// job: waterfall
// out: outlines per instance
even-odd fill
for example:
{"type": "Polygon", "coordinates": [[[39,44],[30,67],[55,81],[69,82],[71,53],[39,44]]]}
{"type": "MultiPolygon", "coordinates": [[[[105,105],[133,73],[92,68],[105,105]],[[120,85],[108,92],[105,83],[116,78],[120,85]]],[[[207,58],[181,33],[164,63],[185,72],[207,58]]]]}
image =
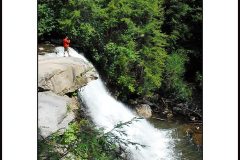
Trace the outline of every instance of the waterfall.
{"type": "MultiPolygon", "coordinates": [[[[174,140],[171,138],[172,130],[160,130],[153,127],[146,119],[141,119],[137,121],[133,121],[129,126],[123,126],[122,130],[127,134],[122,136],[118,131],[113,131],[114,134],[120,138],[127,139],[132,142],[138,143],[147,146],[145,147],[138,147],[138,150],[135,145],[130,145],[126,148],[130,153],[130,159],[135,160],[173,160],[177,159],[174,155],[174,140]]],[[[100,78],[89,82],[86,86],[79,89],[79,94],[83,102],[87,108],[88,113],[96,125],[105,129],[106,132],[114,128],[115,125],[121,122],[127,122],[137,116],[132,110],[122,103],[114,99],[108,92],[103,83],[100,78]]],[[[83,55],[79,55],[75,50],[71,50],[70,55],[76,57],[85,59],[83,55]]]]}
{"type": "MultiPolygon", "coordinates": [[[[128,126],[124,126],[123,129],[126,132],[127,136],[121,135],[117,132],[113,132],[122,138],[130,140],[131,142],[135,142],[147,146],[145,147],[140,147],[137,149],[131,145],[127,148],[130,152],[132,154],[131,159],[138,160],[168,160],[175,159],[173,155],[173,150],[174,144],[171,138],[171,131],[167,130],[160,130],[155,128],[148,122],[144,119],[140,119],[139,121],[134,121],[128,126]]],[[[83,102],[87,107],[89,114],[94,122],[97,126],[102,127],[107,131],[111,130],[114,126],[120,122],[126,122],[132,120],[136,116],[128,107],[114,99],[107,91],[101,79],[99,79],[90,82],[84,87],[79,90],[80,96],[83,102]]]]}

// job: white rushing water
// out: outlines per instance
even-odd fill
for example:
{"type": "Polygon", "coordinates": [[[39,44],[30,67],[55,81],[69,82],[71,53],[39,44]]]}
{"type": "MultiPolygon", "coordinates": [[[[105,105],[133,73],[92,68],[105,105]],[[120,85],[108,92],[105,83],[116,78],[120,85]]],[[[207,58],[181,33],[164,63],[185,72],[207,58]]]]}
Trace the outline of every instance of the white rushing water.
{"type": "MultiPolygon", "coordinates": [[[[128,126],[124,126],[123,130],[126,132],[127,136],[121,135],[117,132],[114,132],[116,135],[124,139],[128,139],[129,141],[138,143],[147,146],[145,147],[140,147],[137,149],[133,146],[130,145],[127,149],[129,150],[132,155],[131,159],[138,160],[169,160],[176,159],[173,152],[174,148],[174,142],[171,136],[171,130],[160,130],[155,128],[148,122],[144,119],[140,119],[139,121],[134,121],[128,126]]],[[[97,126],[102,127],[108,131],[115,127],[114,126],[120,122],[126,122],[132,120],[136,116],[128,107],[121,103],[117,101],[108,93],[101,80],[100,79],[89,82],[87,86],[83,87],[80,91],[81,98],[83,102],[87,107],[89,113],[94,122],[97,126]]]]}
{"type": "MultiPolygon", "coordinates": [[[[69,47],[69,55],[72,57],[74,57],[82,59],[86,62],[91,63],[89,62],[88,61],[83,55],[84,54],[80,54],[73,49],[74,48],[69,47]]],[[[63,57],[64,55],[64,48],[62,47],[56,47],[55,49],[55,53],[51,53],[54,54],[58,57],[63,57]]],[[[68,56],[67,53],[66,56],[68,56]]]]}
{"type": "MultiPolygon", "coordinates": [[[[140,119],[139,121],[133,121],[129,126],[125,126],[121,129],[128,135],[121,135],[116,131],[114,129],[113,133],[123,139],[128,139],[129,141],[138,143],[147,146],[145,147],[138,147],[138,149],[134,146],[131,145],[126,149],[130,152],[132,160],[173,160],[177,159],[174,155],[174,141],[171,137],[172,130],[160,130],[153,127],[149,122],[144,119],[140,119]]],[[[108,92],[100,78],[90,82],[83,88],[79,89],[79,93],[81,98],[83,102],[86,106],[89,114],[95,124],[99,127],[104,127],[105,131],[109,131],[114,128],[115,125],[121,122],[128,122],[136,116],[129,108],[120,102],[114,99],[108,92]]],[[[71,56],[81,58],[87,61],[84,56],[79,54],[71,48],[70,54],[71,56]]],[[[64,56],[59,54],[58,54],[60,56],[64,56]]]]}

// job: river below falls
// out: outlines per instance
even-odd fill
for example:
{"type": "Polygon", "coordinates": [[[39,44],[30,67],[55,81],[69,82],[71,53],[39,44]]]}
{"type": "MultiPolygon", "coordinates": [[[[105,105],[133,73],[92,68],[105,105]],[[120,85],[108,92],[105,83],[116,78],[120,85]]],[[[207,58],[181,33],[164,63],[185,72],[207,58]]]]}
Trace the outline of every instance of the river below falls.
{"type": "Polygon", "coordinates": [[[171,134],[172,139],[174,139],[174,151],[175,157],[179,157],[176,159],[183,160],[202,160],[203,158],[202,136],[202,125],[185,123],[177,120],[178,121],[162,121],[155,119],[149,119],[148,121],[160,130],[172,131],[171,134]],[[199,129],[199,132],[197,133],[196,129],[199,129]]]}
{"type": "MultiPolygon", "coordinates": [[[[126,148],[127,152],[126,158],[130,160],[202,160],[202,149],[201,145],[202,141],[202,126],[194,124],[187,124],[180,121],[173,121],[173,122],[142,119],[138,121],[134,121],[129,125],[125,125],[118,129],[122,132],[115,130],[111,132],[120,139],[129,141],[140,144],[146,146],[146,147],[135,148],[137,147],[133,145],[121,146],[126,148]],[[126,134],[119,134],[124,132],[126,134]]],[[[136,116],[132,110],[126,105],[115,99],[109,93],[103,82],[100,78],[90,82],[84,87],[79,90],[79,94],[81,99],[83,103],[87,108],[87,113],[91,118],[97,127],[101,127],[106,131],[110,131],[120,122],[128,122],[136,116]]]]}

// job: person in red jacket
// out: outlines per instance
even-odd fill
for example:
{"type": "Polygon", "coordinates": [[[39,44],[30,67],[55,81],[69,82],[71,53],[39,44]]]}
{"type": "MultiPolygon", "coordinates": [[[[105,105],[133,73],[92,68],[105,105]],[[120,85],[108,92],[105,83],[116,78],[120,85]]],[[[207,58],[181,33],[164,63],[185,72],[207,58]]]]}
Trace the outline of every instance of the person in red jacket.
{"type": "Polygon", "coordinates": [[[69,51],[69,47],[70,41],[67,36],[63,39],[64,53],[64,58],[65,56],[65,52],[67,52],[69,57],[70,57],[69,51]]]}

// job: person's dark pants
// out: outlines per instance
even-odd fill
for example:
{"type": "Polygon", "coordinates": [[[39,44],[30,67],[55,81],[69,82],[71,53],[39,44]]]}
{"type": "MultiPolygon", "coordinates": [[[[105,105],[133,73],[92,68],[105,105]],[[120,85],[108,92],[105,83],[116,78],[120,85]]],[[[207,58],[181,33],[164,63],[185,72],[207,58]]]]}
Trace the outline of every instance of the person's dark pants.
{"type": "Polygon", "coordinates": [[[69,53],[68,54],[68,56],[70,56],[69,51],[69,47],[64,47],[64,58],[65,56],[65,52],[69,53]]]}

